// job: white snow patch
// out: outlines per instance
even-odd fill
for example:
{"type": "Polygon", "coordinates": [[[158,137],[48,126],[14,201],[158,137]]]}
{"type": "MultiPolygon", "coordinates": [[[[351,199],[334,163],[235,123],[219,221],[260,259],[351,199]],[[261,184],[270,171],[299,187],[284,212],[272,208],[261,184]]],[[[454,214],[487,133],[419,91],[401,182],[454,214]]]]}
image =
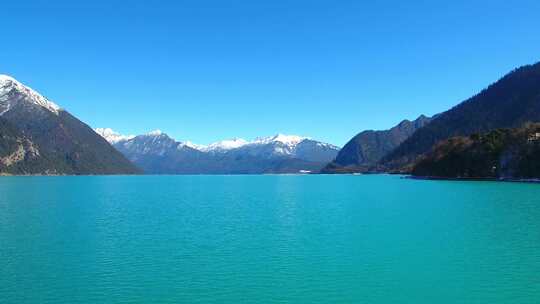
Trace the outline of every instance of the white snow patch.
{"type": "Polygon", "coordinates": [[[239,148],[248,144],[249,144],[249,142],[241,138],[233,138],[235,139],[231,139],[219,141],[211,144],[205,147],[204,146],[202,147],[203,151],[221,151],[235,149],[239,148]]]}
{"type": "Polygon", "coordinates": [[[157,129],[152,131],[151,131],[146,134],[146,135],[153,136],[159,136],[163,134],[164,134],[161,130],[157,129]]]}
{"type": "Polygon", "coordinates": [[[268,144],[274,142],[278,142],[284,144],[288,146],[295,146],[301,142],[310,138],[294,135],[290,135],[278,134],[273,136],[267,137],[258,138],[253,141],[252,144],[268,144]]]}
{"type": "Polygon", "coordinates": [[[24,85],[8,75],[4,75],[0,74],[0,108],[1,110],[0,115],[4,114],[11,109],[13,100],[9,97],[14,91],[26,96],[27,101],[40,106],[58,115],[58,113],[61,109],[60,107],[46,98],[29,87],[24,85]]]}
{"type": "Polygon", "coordinates": [[[180,144],[178,146],[179,149],[185,147],[191,148],[199,151],[203,151],[206,147],[207,146],[195,144],[190,141],[183,141],[185,142],[180,142],[180,144]]]}
{"type": "Polygon", "coordinates": [[[93,130],[109,142],[109,143],[114,144],[120,141],[128,140],[133,138],[136,136],[132,135],[123,135],[115,131],[110,128],[97,128],[93,130]]]}

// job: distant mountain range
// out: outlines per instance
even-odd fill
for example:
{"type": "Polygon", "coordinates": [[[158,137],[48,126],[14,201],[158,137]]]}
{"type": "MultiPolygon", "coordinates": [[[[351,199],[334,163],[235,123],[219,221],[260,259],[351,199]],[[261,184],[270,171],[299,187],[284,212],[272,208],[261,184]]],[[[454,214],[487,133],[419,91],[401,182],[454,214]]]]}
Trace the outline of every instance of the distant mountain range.
{"type": "Polygon", "coordinates": [[[224,140],[206,146],[177,141],[158,130],[143,135],[133,136],[126,136],[119,134],[108,128],[99,128],[94,130],[111,143],[114,147],[147,173],[154,174],[252,174],[275,173],[298,173],[317,172],[336,156],[339,148],[333,145],[298,136],[278,134],[274,136],[258,138],[252,141],[241,139],[224,140]]]}
{"type": "Polygon", "coordinates": [[[0,75],[0,174],[131,174],[140,172],[136,167],[85,124],[40,94],[9,76],[0,75]]]}
{"type": "Polygon", "coordinates": [[[413,121],[405,120],[389,130],[379,131],[367,130],[358,134],[349,141],[339,152],[336,158],[321,171],[324,173],[340,173],[357,172],[376,171],[381,169],[376,165],[384,156],[391,152],[410,136],[417,130],[423,127],[431,121],[431,118],[422,115],[413,121]]]}

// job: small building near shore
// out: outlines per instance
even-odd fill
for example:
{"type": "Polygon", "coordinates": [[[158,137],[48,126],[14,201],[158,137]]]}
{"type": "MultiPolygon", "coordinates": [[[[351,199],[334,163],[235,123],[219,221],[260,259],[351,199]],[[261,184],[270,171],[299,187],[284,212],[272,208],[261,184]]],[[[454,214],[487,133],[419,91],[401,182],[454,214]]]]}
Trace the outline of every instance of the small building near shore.
{"type": "Polygon", "coordinates": [[[531,142],[535,142],[540,140],[540,132],[537,132],[530,134],[528,138],[528,141],[531,142]]]}

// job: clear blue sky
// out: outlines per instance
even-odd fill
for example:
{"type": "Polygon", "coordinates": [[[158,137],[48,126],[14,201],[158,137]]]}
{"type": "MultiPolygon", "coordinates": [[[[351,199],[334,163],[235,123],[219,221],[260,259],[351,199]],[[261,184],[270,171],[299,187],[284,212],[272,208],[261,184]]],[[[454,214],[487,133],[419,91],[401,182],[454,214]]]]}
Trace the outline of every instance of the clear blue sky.
{"type": "Polygon", "coordinates": [[[540,1],[281,1],[230,0],[226,1],[84,1],[27,1],[3,2],[0,54],[0,73],[8,74],[33,87],[93,127],[110,127],[123,133],[139,134],[158,128],[176,138],[204,144],[221,139],[235,137],[250,138],[277,133],[306,135],[339,145],[363,129],[385,129],[406,118],[412,119],[421,114],[431,115],[447,109],[475,93],[515,67],[540,60],[540,1]]]}

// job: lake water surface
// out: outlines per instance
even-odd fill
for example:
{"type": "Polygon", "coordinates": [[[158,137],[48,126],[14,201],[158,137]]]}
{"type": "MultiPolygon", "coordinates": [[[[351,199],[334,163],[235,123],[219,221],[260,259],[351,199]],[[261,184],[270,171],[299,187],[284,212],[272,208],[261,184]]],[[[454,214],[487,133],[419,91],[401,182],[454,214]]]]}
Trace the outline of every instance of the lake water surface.
{"type": "Polygon", "coordinates": [[[540,303],[540,184],[480,182],[424,181],[382,175],[356,176],[348,175],[310,176],[127,176],[63,177],[0,177],[0,303],[364,303],[540,303]]]}

